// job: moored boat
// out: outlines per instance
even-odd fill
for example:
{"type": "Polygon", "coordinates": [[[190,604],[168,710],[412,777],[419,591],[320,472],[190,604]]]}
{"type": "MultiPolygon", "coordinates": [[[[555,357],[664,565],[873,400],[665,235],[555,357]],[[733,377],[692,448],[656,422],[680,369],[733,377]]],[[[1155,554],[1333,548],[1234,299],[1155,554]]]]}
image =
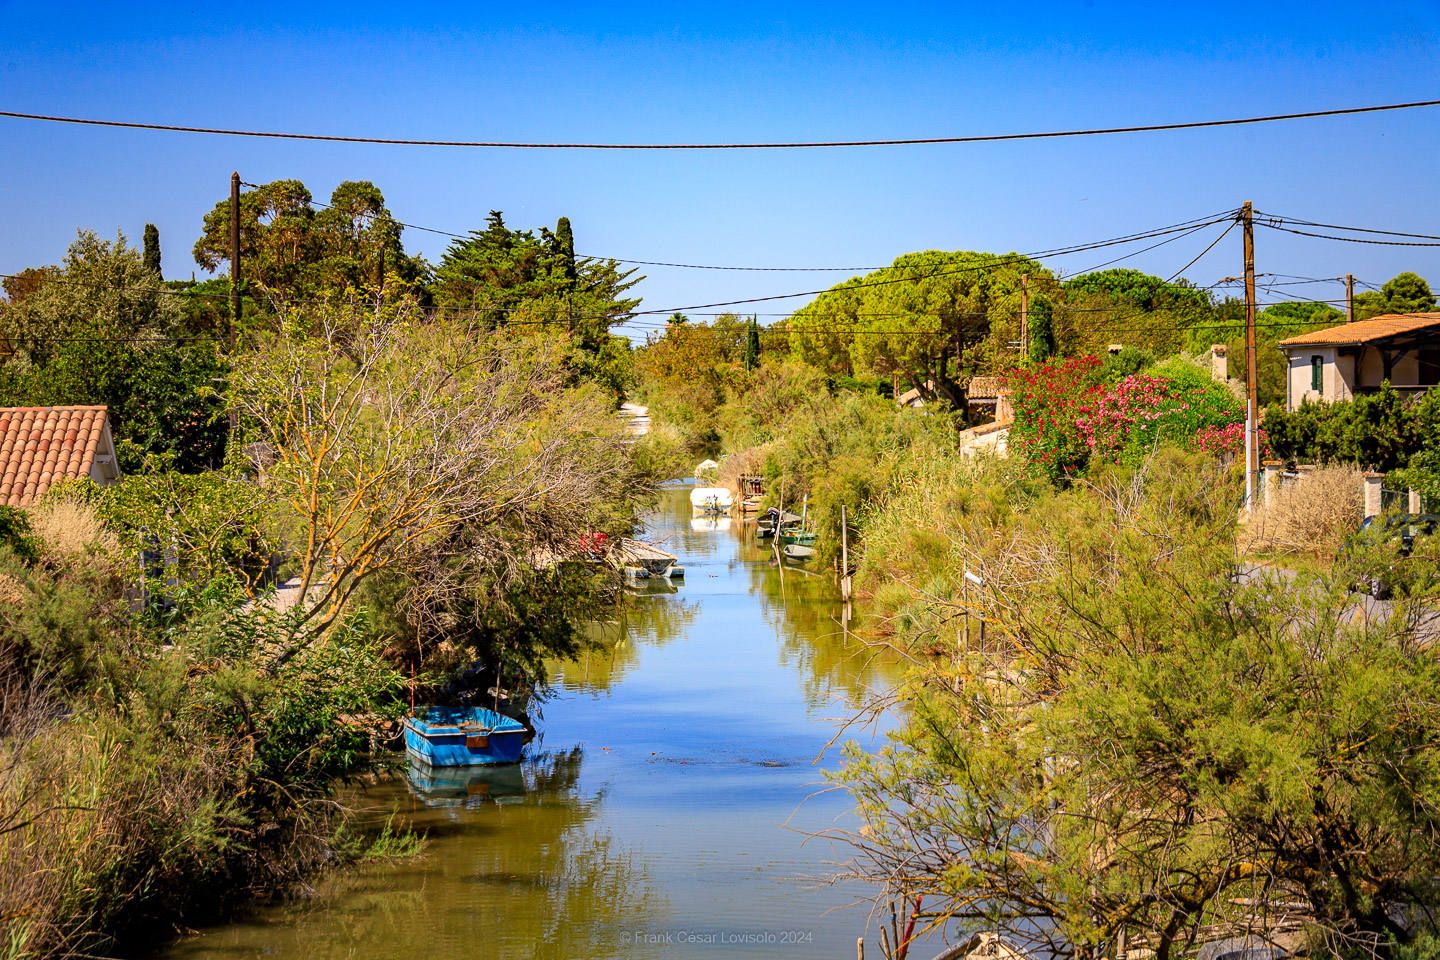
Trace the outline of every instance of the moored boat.
{"type": "Polygon", "coordinates": [[[782,553],[786,559],[797,562],[804,562],[813,559],[816,554],[815,548],[791,543],[782,547],[782,553]]]}
{"type": "Polygon", "coordinates": [[[782,511],[772,506],[756,521],[757,535],[763,538],[774,536],[777,528],[781,529],[800,523],[802,519],[799,515],[782,511]]]}
{"type": "Polygon", "coordinates": [[[514,763],[520,760],[526,730],[520,722],[489,709],[477,707],[427,707],[413,715],[405,717],[403,722],[407,754],[433,767],[473,766],[514,763]]]}
{"type": "Polygon", "coordinates": [[[732,490],[724,487],[695,487],[690,494],[693,513],[714,514],[728,513],[732,509],[734,501],[732,490]]]}
{"type": "Polygon", "coordinates": [[[644,541],[628,538],[623,538],[611,543],[607,558],[612,565],[619,569],[630,579],[646,579],[652,577],[684,578],[684,568],[678,564],[678,556],[644,541]]]}
{"type": "Polygon", "coordinates": [[[498,803],[522,801],[525,793],[524,770],[520,764],[438,767],[431,766],[411,755],[406,778],[413,794],[428,806],[442,806],[474,803],[478,801],[493,800],[498,803]]]}

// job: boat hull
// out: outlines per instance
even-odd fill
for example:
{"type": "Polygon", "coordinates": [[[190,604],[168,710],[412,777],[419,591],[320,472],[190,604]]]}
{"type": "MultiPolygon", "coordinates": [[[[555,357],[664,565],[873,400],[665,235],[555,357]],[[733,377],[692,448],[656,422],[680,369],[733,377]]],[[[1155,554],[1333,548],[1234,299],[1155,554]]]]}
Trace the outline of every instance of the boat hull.
{"type": "Polygon", "coordinates": [[[730,489],[721,487],[697,487],[689,493],[693,512],[704,514],[717,514],[730,512],[734,503],[733,494],[730,489]]]}
{"type": "Polygon", "coordinates": [[[520,762],[526,730],[518,721],[483,708],[432,708],[420,714],[404,718],[404,734],[408,755],[432,767],[483,766],[520,762]]]}

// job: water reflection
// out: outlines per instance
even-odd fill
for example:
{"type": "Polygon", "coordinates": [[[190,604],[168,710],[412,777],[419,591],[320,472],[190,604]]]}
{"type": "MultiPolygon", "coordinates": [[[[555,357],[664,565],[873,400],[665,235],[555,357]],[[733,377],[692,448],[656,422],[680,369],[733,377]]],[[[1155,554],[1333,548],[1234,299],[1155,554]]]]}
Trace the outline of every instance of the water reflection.
{"type": "Polygon", "coordinates": [[[403,783],[390,781],[372,789],[366,798],[378,813],[399,809],[427,838],[427,851],[415,860],[368,866],[330,879],[312,898],[264,911],[261,916],[177,945],[165,955],[172,958],[273,956],[316,958],[390,957],[423,946],[427,955],[443,957],[570,958],[610,956],[617,941],[616,904],[642,923],[664,911],[665,898],[647,874],[643,857],[596,821],[604,792],[586,793],[580,785],[583,751],[577,747],[506,767],[443,770],[413,764],[403,783]]]}
{"type": "Polygon", "coordinates": [[[831,570],[775,561],[772,542],[755,538],[753,522],[746,522],[735,531],[738,553],[751,561],[746,567],[751,591],[759,600],[761,610],[780,642],[779,653],[781,663],[798,669],[811,702],[837,703],[847,708],[858,708],[877,683],[888,686],[898,680],[900,668],[893,658],[880,653],[859,637],[860,622],[845,618],[845,606],[840,600],[835,576],[831,570]]]}
{"type": "Polygon", "coordinates": [[[731,955],[814,958],[851,955],[866,912],[838,910],[867,891],[797,882],[797,878],[821,876],[846,853],[805,839],[805,834],[855,822],[844,794],[816,794],[834,754],[816,762],[835,731],[836,703],[889,682],[898,668],[891,662],[870,662],[865,647],[839,629],[834,577],[822,569],[808,575],[773,565],[749,523],[693,523],[684,489],[668,492],[649,532],[681,557],[687,573],[673,594],[640,594],[612,621],[590,625],[594,648],[574,662],[552,665],[558,693],[545,705],[538,738],[520,766],[466,773],[414,768],[408,776],[371,787],[365,799],[381,812],[397,811],[428,837],[419,859],[370,866],[332,878],[310,900],[263,909],[251,919],[214,928],[173,947],[162,956],[189,960],[258,957],[381,958],[423,951],[429,960],[496,958],[718,957],[715,943],[743,935],[801,932],[799,939],[751,942],[731,955]],[[663,941],[677,930],[701,936],[690,944],[663,941]]]}

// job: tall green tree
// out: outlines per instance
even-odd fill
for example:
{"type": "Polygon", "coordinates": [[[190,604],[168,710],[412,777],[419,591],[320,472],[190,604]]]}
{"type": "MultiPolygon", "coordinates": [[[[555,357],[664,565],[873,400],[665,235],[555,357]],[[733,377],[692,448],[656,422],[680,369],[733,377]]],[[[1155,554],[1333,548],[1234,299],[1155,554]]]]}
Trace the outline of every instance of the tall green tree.
{"type": "Polygon", "coordinates": [[[617,394],[623,394],[630,377],[628,340],[611,334],[610,328],[628,318],[640,301],[627,293],[641,280],[634,269],[624,270],[616,260],[575,257],[572,227],[568,218],[561,218],[554,232],[510,229],[499,210],[490,212],[485,230],[474,230],[466,237],[452,242],[435,272],[434,299],[444,309],[480,318],[496,326],[508,324],[518,329],[567,337],[572,345],[570,365],[577,375],[603,383],[617,394]]]}
{"type": "Polygon", "coordinates": [[[15,355],[0,370],[0,405],[105,404],[108,408],[123,468],[136,469],[147,454],[165,455],[181,470],[202,470],[223,462],[226,434],[219,394],[229,370],[214,341],[186,342],[182,309],[179,300],[121,234],[114,242],[100,239],[93,231],[81,231],[68,250],[63,265],[5,310],[5,324],[15,355]]]}
{"type": "Polygon", "coordinates": [[[180,320],[180,309],[162,288],[158,277],[145,265],[140,252],[131,247],[123,232],[113,241],[104,240],[92,230],[81,230],[69,247],[61,267],[25,293],[23,299],[12,303],[6,311],[7,333],[20,363],[43,364],[65,340],[87,330],[92,337],[100,333],[109,338],[155,338],[173,335],[180,320]]]}
{"type": "Polygon", "coordinates": [[[1184,281],[1173,282],[1126,267],[1085,273],[1063,282],[1063,297],[1057,305],[1057,340],[1064,354],[1103,353],[1109,343],[1117,342],[1149,351],[1161,356],[1177,352],[1191,340],[1190,349],[1204,349],[1213,340],[1214,332],[1206,326],[1217,322],[1209,293],[1196,289],[1184,281]],[[1192,341],[1205,341],[1199,347],[1192,341]]]}
{"type": "Polygon", "coordinates": [[[143,247],[144,251],[143,258],[145,267],[157,276],[162,276],[161,253],[158,228],[152,223],[146,223],[143,234],[143,247]]]}
{"type": "Polygon", "coordinates": [[[1050,297],[1042,294],[1032,298],[1028,322],[1030,341],[1026,346],[1028,358],[1032,362],[1042,363],[1055,354],[1058,347],[1054,319],[1054,304],[1050,297]]]}
{"type": "Polygon", "coordinates": [[[792,315],[788,325],[791,346],[799,358],[838,373],[866,372],[887,377],[895,373],[928,398],[943,397],[958,408],[964,408],[963,380],[966,374],[1012,366],[1016,357],[1009,343],[1018,338],[1021,274],[1029,274],[1032,285],[1052,278],[1042,265],[1014,254],[999,256],[990,253],[926,251],[899,256],[890,267],[838,284],[792,315]]]}
{"type": "MultiPolygon", "coordinates": [[[[406,254],[401,241],[402,226],[392,218],[380,190],[370,181],[346,181],[334,188],[328,204],[317,211],[310,190],[299,180],[276,180],[240,194],[240,250],[243,276],[248,283],[288,299],[313,299],[349,290],[373,288],[382,262],[387,271],[410,283],[418,282],[424,274],[424,263],[406,254]]],[[[230,262],[230,205],[227,199],[218,202],[204,218],[202,234],[193,248],[195,261],[211,272],[230,262]]]]}
{"type": "Polygon", "coordinates": [[[1355,296],[1355,311],[1357,320],[1387,314],[1402,314],[1434,311],[1436,299],[1425,279],[1412,272],[1403,272],[1388,280],[1378,292],[1368,291],[1355,296]]]}
{"type": "Polygon", "coordinates": [[[573,230],[569,218],[563,216],[558,219],[555,234],[556,247],[561,259],[561,264],[565,277],[572,282],[578,278],[573,230]]]}

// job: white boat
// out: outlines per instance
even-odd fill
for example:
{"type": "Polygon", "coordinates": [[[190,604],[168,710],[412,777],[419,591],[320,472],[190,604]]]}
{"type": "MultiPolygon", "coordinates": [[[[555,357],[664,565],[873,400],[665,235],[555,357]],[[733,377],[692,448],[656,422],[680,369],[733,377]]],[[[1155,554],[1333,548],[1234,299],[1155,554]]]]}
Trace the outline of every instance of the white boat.
{"type": "Polygon", "coordinates": [[[710,514],[727,513],[733,508],[734,494],[729,488],[721,487],[697,487],[691,491],[690,496],[693,512],[710,514]]]}

